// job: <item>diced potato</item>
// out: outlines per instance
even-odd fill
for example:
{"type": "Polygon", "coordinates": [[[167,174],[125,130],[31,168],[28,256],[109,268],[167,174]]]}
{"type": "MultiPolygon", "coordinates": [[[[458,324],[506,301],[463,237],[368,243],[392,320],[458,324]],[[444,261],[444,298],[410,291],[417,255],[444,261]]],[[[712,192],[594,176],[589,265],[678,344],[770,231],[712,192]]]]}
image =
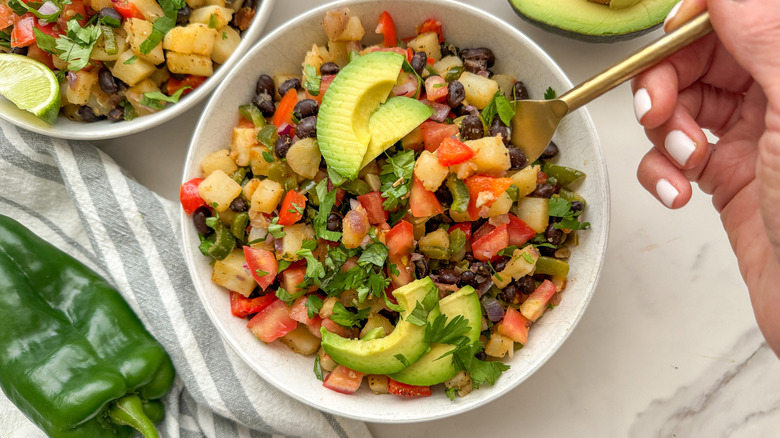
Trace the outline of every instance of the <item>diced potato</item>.
{"type": "Polygon", "coordinates": [[[209,76],[213,75],[213,64],[210,57],[191,54],[183,54],[171,51],[167,53],[167,65],[170,72],[176,74],[189,74],[199,76],[209,76]]]}
{"type": "Polygon", "coordinates": [[[496,74],[490,77],[497,83],[499,88],[509,100],[514,100],[512,94],[513,87],[515,82],[515,78],[509,75],[505,74],[496,74]]]}
{"type": "Polygon", "coordinates": [[[360,337],[362,338],[369,332],[377,327],[381,327],[385,330],[385,334],[388,335],[393,331],[394,327],[390,321],[384,316],[380,314],[375,314],[368,317],[364,326],[360,332],[360,337]]]}
{"type": "Polygon", "coordinates": [[[465,71],[460,75],[459,82],[464,86],[465,94],[465,100],[470,104],[480,109],[484,108],[488,105],[499,88],[497,82],[489,78],[465,71]]]}
{"type": "Polygon", "coordinates": [[[220,170],[229,175],[236,171],[238,167],[234,161],[230,158],[228,149],[221,149],[206,156],[201,162],[201,167],[204,177],[207,177],[216,170],[220,170]]]}
{"type": "Polygon", "coordinates": [[[339,303],[339,298],[334,296],[329,296],[323,300],[323,304],[319,312],[319,316],[322,318],[328,318],[332,315],[334,306],[338,301],[339,303]]]}
{"type": "Polygon", "coordinates": [[[496,176],[500,176],[504,175],[506,170],[510,168],[511,162],[508,151],[499,136],[493,137],[484,137],[480,139],[463,142],[477,152],[469,161],[476,165],[476,173],[496,176]]]}
{"type": "Polygon", "coordinates": [[[363,179],[370,187],[372,191],[380,191],[381,187],[381,180],[380,176],[375,173],[368,173],[363,179]]]}
{"type": "Polygon", "coordinates": [[[305,68],[308,64],[315,68],[318,74],[320,69],[321,65],[326,62],[325,57],[326,56],[330,58],[328,51],[324,48],[325,47],[321,48],[315,44],[311,48],[306,54],[302,66],[305,68]]]}
{"type": "Polygon", "coordinates": [[[296,254],[301,248],[304,240],[315,240],[315,234],[313,228],[309,225],[302,223],[296,223],[296,224],[285,226],[284,229],[285,234],[282,238],[282,258],[289,260],[296,260],[301,257],[296,254]]]}
{"type": "Polygon", "coordinates": [[[258,128],[250,127],[234,127],[232,133],[230,157],[240,166],[246,166],[250,164],[250,150],[254,147],[260,145],[259,141],[257,140],[258,128]]]}
{"type": "Polygon", "coordinates": [[[513,183],[519,190],[518,196],[521,198],[526,196],[535,190],[537,183],[537,178],[540,167],[538,164],[533,166],[528,166],[509,176],[512,179],[513,183]]]}
{"type": "MultiPolygon", "coordinates": [[[[213,5],[222,7],[226,7],[226,3],[225,0],[205,0],[204,4],[207,5],[213,5]]],[[[235,7],[231,9],[236,9],[235,7]]]]}
{"type": "Polygon", "coordinates": [[[131,86],[135,85],[151,76],[157,69],[155,65],[137,57],[132,50],[126,50],[119,55],[114,65],[111,69],[113,76],[131,86]]]}
{"type": "Polygon", "coordinates": [[[424,51],[429,59],[433,59],[435,62],[441,60],[441,51],[438,36],[435,32],[427,32],[419,35],[415,38],[407,43],[407,47],[412,48],[415,52],[424,51]]]}
{"type": "Polygon", "coordinates": [[[513,204],[512,200],[506,192],[503,192],[498,198],[489,208],[488,217],[494,217],[498,216],[503,215],[509,212],[513,204]]]}
{"type": "Polygon", "coordinates": [[[422,183],[426,190],[435,192],[447,177],[449,173],[448,168],[440,164],[437,157],[434,153],[427,151],[423,151],[414,165],[414,174],[422,183]]]}
{"type": "Polygon", "coordinates": [[[318,353],[320,360],[320,365],[323,371],[332,371],[338,365],[321,347],[318,353]]]}
{"type": "Polygon", "coordinates": [[[513,340],[494,331],[491,334],[490,338],[485,346],[485,354],[492,357],[500,358],[505,356],[508,354],[510,358],[513,356],[514,346],[514,342],[513,340]]]}
{"type": "Polygon", "coordinates": [[[207,204],[213,206],[216,204],[215,208],[218,212],[222,212],[228,209],[231,203],[242,191],[242,187],[231,178],[223,170],[215,170],[207,177],[202,181],[198,188],[199,194],[207,204]]]}
{"type": "Polygon", "coordinates": [[[86,105],[89,99],[92,88],[98,81],[98,69],[90,70],[83,69],[75,72],[76,80],[68,83],[69,84],[66,90],[66,98],[68,102],[78,105],[86,105]]]}
{"type": "Polygon", "coordinates": [[[186,4],[192,9],[200,8],[202,6],[206,4],[205,0],[185,0],[186,4]]]}
{"type": "Polygon", "coordinates": [[[346,42],[340,41],[328,41],[328,51],[331,61],[342,67],[348,62],[349,51],[346,48],[346,42]]]}
{"type": "Polygon", "coordinates": [[[499,288],[503,288],[511,282],[524,276],[530,274],[534,271],[536,262],[539,256],[539,251],[532,245],[528,245],[521,249],[515,249],[510,260],[502,271],[492,277],[494,284],[499,288]]]}
{"type": "Polygon", "coordinates": [[[469,211],[458,212],[454,210],[450,209],[449,212],[450,216],[454,222],[469,222],[472,220],[468,212],[469,211]]]}
{"type": "Polygon", "coordinates": [[[214,5],[207,5],[193,10],[190,17],[190,23],[201,23],[218,30],[222,29],[224,27],[232,20],[233,10],[228,8],[214,5]]]}
{"type": "Polygon", "coordinates": [[[320,339],[313,335],[305,325],[300,325],[292,331],[281,337],[280,341],[289,347],[293,352],[307,356],[314,354],[320,349],[320,339]]]}
{"type": "Polygon", "coordinates": [[[185,26],[177,26],[170,30],[165,36],[163,42],[163,49],[184,54],[193,54],[205,56],[211,56],[215,43],[219,33],[216,29],[210,28],[206,24],[198,23],[192,23],[185,26]]]}
{"type": "Polygon", "coordinates": [[[389,380],[388,376],[384,375],[368,375],[367,377],[369,388],[376,394],[388,394],[388,386],[389,380]]]}
{"type": "Polygon", "coordinates": [[[158,18],[164,16],[164,12],[159,4],[156,0],[132,0],[132,2],[145,18],[147,21],[154,22],[158,18]]]}
{"type": "Polygon", "coordinates": [[[133,106],[138,116],[147,115],[159,111],[159,109],[150,107],[142,103],[144,99],[143,96],[145,93],[156,92],[160,92],[159,88],[151,79],[146,79],[129,88],[126,92],[126,98],[133,106]]]}
{"type": "Polygon", "coordinates": [[[251,178],[243,187],[242,192],[244,197],[251,200],[253,195],[260,183],[260,178],[251,178]]]}
{"type": "Polygon", "coordinates": [[[288,151],[286,156],[287,162],[290,167],[294,172],[303,177],[309,179],[313,179],[316,175],[318,171],[322,156],[317,142],[315,138],[306,138],[299,140],[292,144],[288,151]]]}
{"type": "Polygon", "coordinates": [[[273,154],[268,147],[262,144],[258,144],[257,146],[253,147],[249,150],[249,164],[254,176],[267,176],[269,172],[269,169],[275,159],[273,154]],[[265,158],[271,158],[270,162],[265,158]]]}
{"type": "Polygon", "coordinates": [[[342,33],[332,40],[335,41],[360,41],[363,37],[365,35],[365,31],[363,27],[359,17],[353,16],[348,19],[346,27],[342,33]]]}
{"type": "Polygon", "coordinates": [[[446,252],[449,248],[449,236],[446,230],[439,228],[434,231],[427,234],[420,238],[418,244],[421,251],[424,251],[425,249],[434,247],[443,249],[446,252]]]}
{"type": "Polygon", "coordinates": [[[449,55],[434,63],[432,67],[440,76],[445,77],[451,68],[464,66],[460,57],[453,55],[449,55]]]}
{"type": "Polygon", "coordinates": [[[251,199],[250,210],[265,213],[272,213],[281,200],[284,192],[283,187],[279,183],[269,179],[265,179],[260,182],[251,199]]]}
{"type": "Polygon", "coordinates": [[[540,233],[545,231],[548,225],[549,216],[548,215],[548,204],[549,200],[546,198],[525,197],[520,199],[515,209],[515,215],[524,222],[536,232],[540,233]]]}
{"type": "Polygon", "coordinates": [[[462,370],[452,378],[444,382],[446,388],[453,388],[457,389],[459,397],[463,397],[469,393],[473,390],[473,385],[472,380],[469,374],[462,370]]]}
{"type": "Polygon", "coordinates": [[[112,4],[111,0],[88,0],[88,3],[93,10],[97,12],[98,12],[102,9],[107,7],[109,8],[113,8],[113,4],[112,4]]]}
{"type": "Polygon", "coordinates": [[[216,32],[217,34],[211,54],[212,61],[223,65],[235,51],[241,41],[241,36],[232,26],[226,26],[216,32]]]}
{"type": "Polygon", "coordinates": [[[123,28],[127,33],[128,42],[133,53],[140,59],[155,65],[159,64],[166,60],[163,50],[162,43],[157,44],[150,52],[144,53],[141,49],[141,45],[152,34],[153,26],[152,22],[142,19],[130,18],[125,20],[123,28]]]}
{"type": "Polygon", "coordinates": [[[170,72],[165,68],[158,68],[148,79],[154,83],[156,87],[160,88],[163,83],[167,82],[170,78],[170,72]]]}
{"type": "Polygon", "coordinates": [[[215,261],[212,273],[212,281],[219,285],[224,287],[229,290],[237,292],[246,297],[250,295],[255,287],[256,283],[248,266],[242,250],[238,249],[231,252],[225,259],[215,261]]]}

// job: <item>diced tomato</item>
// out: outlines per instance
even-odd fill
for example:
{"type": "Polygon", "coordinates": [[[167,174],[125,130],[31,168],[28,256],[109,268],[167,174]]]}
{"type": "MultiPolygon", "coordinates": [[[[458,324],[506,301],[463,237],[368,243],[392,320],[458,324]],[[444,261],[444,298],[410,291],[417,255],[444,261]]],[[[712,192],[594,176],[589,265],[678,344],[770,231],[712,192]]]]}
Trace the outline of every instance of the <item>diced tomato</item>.
{"type": "Polygon", "coordinates": [[[406,384],[392,379],[388,379],[388,393],[408,397],[430,396],[432,394],[430,386],[422,386],[406,384]]]}
{"type": "Polygon", "coordinates": [[[253,298],[248,298],[239,293],[234,291],[230,291],[230,298],[231,312],[235,317],[243,318],[251,314],[255,314],[267,307],[277,299],[275,295],[271,293],[261,296],[253,298]]]}
{"type": "Polygon", "coordinates": [[[52,54],[43,50],[39,48],[37,44],[31,44],[28,48],[27,57],[34,59],[44,64],[48,67],[53,70],[55,69],[53,62],[52,54]]]}
{"type": "Polygon", "coordinates": [[[13,10],[9,7],[5,5],[0,4],[0,29],[5,29],[14,23],[15,19],[15,14],[13,10]]]}
{"type": "Polygon", "coordinates": [[[468,178],[464,181],[469,191],[470,198],[467,210],[472,220],[478,219],[480,207],[490,207],[500,195],[504,193],[509,186],[513,184],[511,178],[500,178],[482,175],[476,175],[468,178]],[[477,202],[482,192],[483,194],[484,203],[478,207],[477,202]]]}
{"type": "Polygon", "coordinates": [[[272,123],[278,128],[282,126],[283,124],[294,125],[292,120],[293,116],[293,109],[297,102],[297,91],[294,89],[290,89],[281,100],[273,116],[272,123]]]}
{"type": "Polygon", "coordinates": [[[336,75],[326,75],[322,76],[321,75],[319,93],[315,96],[311,95],[306,89],[305,92],[306,97],[315,100],[318,104],[321,104],[323,96],[332,82],[336,75]]]}
{"type": "Polygon", "coordinates": [[[407,48],[407,52],[406,54],[407,58],[407,62],[410,62],[411,64],[411,61],[414,55],[414,50],[411,48],[407,48]]]}
{"type": "Polygon", "coordinates": [[[368,216],[369,222],[374,225],[385,223],[388,218],[388,212],[384,210],[383,204],[384,200],[381,196],[381,191],[374,191],[366,194],[357,196],[357,199],[366,211],[368,216]]]}
{"type": "Polygon", "coordinates": [[[289,314],[291,318],[295,320],[308,326],[313,324],[319,317],[316,313],[310,318],[308,314],[307,301],[308,303],[309,295],[303,296],[296,299],[291,308],[289,314]]]}
{"type": "Polygon", "coordinates": [[[391,280],[391,283],[397,288],[401,287],[414,281],[414,266],[407,256],[388,256],[388,262],[393,265],[395,265],[395,271],[388,268],[388,276],[391,280]]]}
{"type": "Polygon", "coordinates": [[[427,99],[432,102],[439,101],[447,97],[448,92],[448,88],[447,84],[442,76],[435,75],[427,77],[424,83],[425,87],[426,95],[427,99]]]}
{"type": "Polygon", "coordinates": [[[180,88],[189,87],[182,92],[182,96],[188,94],[204,83],[207,77],[203,76],[190,75],[186,75],[184,79],[180,80],[172,77],[167,81],[167,93],[169,96],[175,94],[180,88]]]}
{"type": "Polygon", "coordinates": [[[273,283],[278,273],[278,261],[272,252],[267,250],[245,246],[244,245],[243,250],[248,267],[252,274],[255,280],[264,291],[273,283]]]}
{"type": "Polygon", "coordinates": [[[300,292],[299,285],[304,282],[305,278],[306,266],[301,266],[293,268],[292,266],[285,269],[282,273],[282,285],[287,292],[291,294],[295,294],[300,292]]]}
{"type": "Polygon", "coordinates": [[[474,257],[481,261],[490,261],[503,249],[509,245],[509,236],[507,224],[502,224],[483,236],[477,239],[472,242],[472,252],[474,257]]]}
{"type": "Polygon", "coordinates": [[[454,138],[448,137],[443,140],[436,152],[438,160],[441,165],[446,167],[463,163],[472,158],[476,153],[474,150],[464,143],[454,138]]]}
{"type": "Polygon", "coordinates": [[[413,179],[413,183],[409,201],[412,215],[419,218],[430,217],[443,212],[442,206],[433,192],[427,190],[416,176],[413,179]]]}
{"type": "Polygon", "coordinates": [[[413,226],[407,220],[402,220],[386,233],[385,238],[386,247],[388,247],[390,256],[399,256],[408,255],[414,247],[414,241],[413,226]]]}
{"type": "Polygon", "coordinates": [[[509,236],[509,244],[519,247],[535,236],[536,232],[522,220],[511,214],[509,214],[509,222],[508,226],[509,236]]]}
{"type": "Polygon", "coordinates": [[[317,338],[321,338],[321,329],[323,320],[320,316],[315,316],[310,323],[311,324],[306,325],[307,329],[317,338]]]}
{"type": "Polygon", "coordinates": [[[467,241],[471,239],[472,231],[472,223],[470,222],[460,222],[462,223],[457,223],[453,225],[449,228],[449,233],[452,233],[454,230],[459,229],[465,233],[467,241]]]}
{"type": "Polygon", "coordinates": [[[198,187],[204,179],[202,178],[194,178],[182,184],[180,188],[180,202],[184,210],[188,215],[193,213],[197,208],[208,205],[201,197],[198,191],[198,187]]]}
{"type": "Polygon", "coordinates": [[[298,193],[290,189],[285,196],[282,202],[280,210],[278,223],[285,226],[294,224],[302,218],[304,209],[305,209],[307,200],[306,196],[298,193]]]}
{"type": "Polygon", "coordinates": [[[120,14],[124,19],[132,18],[145,19],[144,15],[140,11],[135,4],[128,0],[110,0],[113,6],[120,14]]]}
{"type": "Polygon", "coordinates": [[[63,2],[63,8],[57,21],[59,28],[62,29],[62,34],[68,29],[68,21],[76,17],[76,16],[80,17],[77,21],[83,28],[89,20],[89,16],[82,0],[72,0],[69,2],[63,2]]]}
{"type": "Polygon", "coordinates": [[[35,27],[39,30],[46,35],[48,35],[56,38],[60,36],[66,32],[58,23],[52,23],[44,24],[39,20],[35,20],[35,27]]]}
{"type": "Polygon", "coordinates": [[[363,373],[350,369],[342,365],[339,365],[326,376],[323,382],[323,386],[334,391],[345,394],[351,394],[357,391],[361,384],[363,377],[363,373]]]}
{"type": "Polygon", "coordinates": [[[35,26],[36,18],[33,14],[28,12],[21,16],[17,16],[14,25],[12,32],[11,30],[10,42],[12,47],[25,47],[29,46],[35,42],[35,36],[33,30],[35,26]]]}
{"type": "Polygon", "coordinates": [[[277,298],[265,308],[259,312],[248,322],[247,327],[256,337],[265,342],[271,342],[285,335],[293,330],[297,327],[297,322],[289,317],[289,311],[285,303],[277,298]]]}
{"type": "Polygon", "coordinates": [[[420,125],[420,130],[423,137],[423,141],[425,149],[430,152],[435,152],[445,138],[456,136],[459,132],[458,126],[454,124],[448,124],[436,122],[431,120],[427,120],[420,125]]]}
{"type": "Polygon", "coordinates": [[[527,298],[520,307],[521,314],[529,320],[533,322],[537,320],[544,312],[556,291],[555,285],[549,280],[544,280],[527,298]]]}
{"type": "Polygon", "coordinates": [[[392,47],[396,46],[397,40],[397,35],[395,23],[390,15],[387,11],[383,11],[379,17],[377,26],[375,32],[383,35],[383,45],[386,47],[392,47]]]}
{"type": "Polygon", "coordinates": [[[440,21],[433,19],[426,19],[422,24],[417,30],[418,35],[424,33],[435,32],[438,36],[440,44],[444,42],[442,27],[442,23],[440,21]]]}
{"type": "Polygon", "coordinates": [[[474,232],[472,239],[472,243],[478,240],[482,237],[495,229],[496,227],[488,222],[486,222],[479,228],[474,232]]]}
{"type": "Polygon", "coordinates": [[[524,345],[527,343],[528,334],[531,322],[518,311],[512,307],[508,307],[502,320],[498,325],[497,328],[498,333],[524,345]]]}

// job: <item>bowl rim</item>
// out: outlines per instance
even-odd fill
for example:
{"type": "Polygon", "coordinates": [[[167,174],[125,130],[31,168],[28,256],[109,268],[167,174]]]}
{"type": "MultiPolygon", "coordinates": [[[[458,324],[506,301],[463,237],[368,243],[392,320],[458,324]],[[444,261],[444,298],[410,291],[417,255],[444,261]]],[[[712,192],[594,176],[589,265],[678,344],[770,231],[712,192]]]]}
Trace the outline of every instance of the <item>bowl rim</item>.
{"type": "MultiPolygon", "coordinates": [[[[86,129],[63,130],[55,125],[49,125],[28,112],[15,107],[11,102],[2,97],[0,107],[0,118],[24,129],[54,138],[77,140],[103,140],[121,137],[139,133],[166,123],[183,114],[203,101],[225,78],[255,44],[264,31],[276,0],[260,0],[250,27],[245,31],[241,41],[234,52],[227,61],[218,68],[204,83],[189,94],[179,102],[156,113],[139,117],[130,121],[110,122],[105,120],[87,124],[82,122],[67,121],[67,123],[77,123],[86,129]]],[[[58,122],[64,116],[58,115],[58,122]]]]}
{"type": "MultiPolygon", "coordinates": [[[[515,389],[546,363],[561,347],[583,316],[594,294],[604,263],[609,234],[611,208],[606,160],[596,128],[586,108],[580,108],[580,115],[594,137],[593,147],[598,159],[597,168],[604,179],[601,221],[592,227],[603,229],[594,245],[600,251],[594,262],[596,266],[589,277],[581,279],[586,285],[585,298],[580,309],[570,321],[570,328],[550,346],[538,360],[538,366],[515,381],[491,386],[494,395],[486,400],[453,404],[453,408],[443,412],[425,412],[422,408],[420,415],[409,418],[399,418],[389,415],[381,417],[368,416],[341,411],[336,407],[305,397],[253,364],[251,358],[237,339],[226,335],[227,331],[221,322],[216,309],[204,302],[203,294],[207,292],[196,276],[194,253],[191,248],[185,248],[185,256],[196,291],[212,322],[218,330],[222,338],[247,365],[262,378],[290,397],[316,409],[345,418],[381,424],[405,424],[423,422],[450,417],[467,412],[493,402],[515,389]]],[[[512,33],[516,39],[523,42],[542,59],[549,63],[560,76],[567,90],[572,88],[572,83],[560,66],[534,41],[520,30],[499,17],[481,10],[474,6],[449,0],[425,0],[424,3],[451,6],[456,2],[458,9],[472,14],[503,28],[504,32],[512,33]]],[[[283,23],[256,43],[244,56],[244,63],[263,50],[264,45],[284,34],[299,21],[309,20],[314,16],[323,16],[326,11],[335,7],[375,3],[370,0],[335,0],[310,10],[283,23]]],[[[198,140],[204,133],[204,122],[214,110],[219,108],[218,103],[222,91],[230,86],[231,80],[238,70],[234,68],[228,78],[219,85],[206,104],[190,142],[182,173],[182,183],[189,179],[188,170],[192,168],[195,158],[193,152],[198,146],[198,140]]],[[[181,230],[184,246],[188,244],[187,236],[192,232],[189,216],[181,209],[181,230]]],[[[416,2],[416,0],[402,0],[406,2],[416,2]]]]}

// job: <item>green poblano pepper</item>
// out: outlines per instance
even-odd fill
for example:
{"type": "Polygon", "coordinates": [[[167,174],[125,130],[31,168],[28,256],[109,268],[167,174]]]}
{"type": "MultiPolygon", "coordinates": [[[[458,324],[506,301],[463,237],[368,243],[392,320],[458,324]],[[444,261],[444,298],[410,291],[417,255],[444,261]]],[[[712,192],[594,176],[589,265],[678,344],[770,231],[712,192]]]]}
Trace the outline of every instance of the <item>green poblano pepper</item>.
{"type": "Polygon", "coordinates": [[[9,399],[32,421],[52,438],[93,437],[130,437],[136,428],[147,438],[158,436],[153,421],[161,421],[162,403],[159,399],[170,391],[175,373],[171,360],[163,348],[148,332],[116,289],[82,263],[48,243],[14,220],[0,214],[0,387],[9,399]]]}

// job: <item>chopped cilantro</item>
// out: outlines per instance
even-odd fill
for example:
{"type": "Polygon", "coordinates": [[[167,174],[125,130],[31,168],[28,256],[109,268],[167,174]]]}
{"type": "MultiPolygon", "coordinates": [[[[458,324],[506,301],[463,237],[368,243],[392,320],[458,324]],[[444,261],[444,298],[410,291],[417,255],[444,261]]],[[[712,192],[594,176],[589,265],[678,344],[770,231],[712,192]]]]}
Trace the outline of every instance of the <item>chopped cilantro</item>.
{"type": "Polygon", "coordinates": [[[259,277],[263,277],[270,274],[269,273],[269,272],[261,270],[262,269],[257,269],[255,272],[256,276],[259,277]]]}
{"type": "Polygon", "coordinates": [[[316,295],[312,294],[308,295],[305,303],[306,305],[307,314],[309,318],[314,318],[314,316],[318,314],[323,305],[323,299],[316,295]]]}
{"type": "Polygon", "coordinates": [[[321,368],[320,356],[316,354],[314,361],[314,366],[313,370],[316,377],[318,380],[323,381],[324,380],[322,366],[321,368]]]}
{"type": "Polygon", "coordinates": [[[320,91],[321,81],[321,76],[317,74],[315,67],[309,64],[306,64],[304,71],[305,82],[304,86],[309,94],[312,96],[318,96],[320,91]]]}
{"type": "Polygon", "coordinates": [[[125,61],[124,62],[123,64],[128,65],[134,64],[138,58],[136,55],[133,55],[125,61]]]}
{"type": "Polygon", "coordinates": [[[333,241],[339,241],[341,237],[341,232],[327,230],[327,219],[336,201],[336,190],[328,190],[327,179],[323,179],[314,187],[319,201],[319,210],[316,216],[313,220],[313,227],[317,236],[326,240],[333,241]]]}
{"type": "Polygon", "coordinates": [[[497,114],[501,120],[505,125],[510,126],[512,117],[515,115],[516,110],[516,106],[515,102],[511,102],[499,89],[488,104],[483,110],[481,114],[483,119],[486,124],[490,125],[497,114]]]}
{"type": "Polygon", "coordinates": [[[523,259],[528,263],[532,265],[535,261],[533,257],[530,253],[524,252],[522,254],[523,259]]]}
{"type": "Polygon", "coordinates": [[[409,192],[410,193],[414,168],[414,150],[406,150],[400,152],[393,156],[387,156],[387,162],[383,166],[380,174],[382,197],[387,199],[382,204],[387,211],[393,210],[403,204],[403,200],[409,192]]]}
{"type": "Polygon", "coordinates": [[[449,320],[446,315],[441,314],[434,319],[433,323],[427,323],[425,334],[425,342],[435,343],[458,344],[465,335],[469,332],[468,320],[464,319],[462,315],[458,315],[449,320]]]}
{"type": "Polygon", "coordinates": [[[159,91],[155,91],[143,93],[140,103],[141,104],[154,109],[164,109],[167,103],[176,103],[181,97],[183,92],[192,88],[187,86],[188,87],[182,87],[173,94],[169,96],[159,91]]]}
{"type": "Polygon", "coordinates": [[[56,49],[61,59],[69,64],[67,68],[70,71],[78,71],[84,68],[88,63],[93,49],[101,33],[100,27],[94,26],[89,26],[82,28],[77,20],[71,20],[67,22],[69,28],[65,34],[56,39],[56,49]]]}
{"type": "Polygon", "coordinates": [[[544,99],[550,100],[548,99],[555,99],[557,96],[557,92],[551,87],[549,87],[545,90],[544,95],[544,99]]]}
{"type": "Polygon", "coordinates": [[[263,151],[262,155],[265,161],[269,163],[273,163],[275,160],[274,161],[274,156],[268,151],[263,151]]]}
{"type": "Polygon", "coordinates": [[[275,295],[281,300],[289,304],[293,302],[296,298],[282,287],[279,287],[276,292],[275,295]]]}
{"type": "Polygon", "coordinates": [[[469,372],[472,382],[473,387],[477,388],[482,384],[486,383],[493,385],[502,372],[507,370],[510,366],[498,361],[483,361],[474,356],[484,348],[480,340],[473,343],[466,343],[453,350],[453,363],[460,369],[469,372]]]}
{"type": "Polygon", "coordinates": [[[283,230],[284,226],[278,223],[278,217],[274,217],[268,227],[268,233],[272,235],[275,239],[279,239],[285,236],[287,234],[283,230]]]}
{"type": "Polygon", "coordinates": [[[339,302],[336,302],[333,308],[333,312],[330,318],[335,322],[346,327],[351,327],[356,325],[368,317],[370,309],[369,307],[358,310],[354,313],[348,310],[344,305],[339,302]]]}
{"type": "Polygon", "coordinates": [[[301,250],[297,251],[296,254],[304,258],[307,262],[306,273],[307,280],[316,282],[316,281],[325,276],[325,269],[322,263],[314,256],[312,251],[318,246],[316,241],[305,240],[302,244],[301,250]]]}
{"type": "Polygon", "coordinates": [[[407,367],[411,365],[411,362],[402,354],[399,353],[393,356],[397,359],[407,367]]]}
{"type": "Polygon", "coordinates": [[[33,31],[35,36],[36,43],[40,49],[52,54],[57,54],[56,49],[56,39],[50,35],[45,34],[36,27],[33,27],[33,31]]]}
{"type": "Polygon", "coordinates": [[[388,246],[378,242],[367,245],[367,246],[361,255],[358,260],[358,264],[362,266],[370,264],[381,267],[383,267],[388,254],[388,246]]]}
{"type": "Polygon", "coordinates": [[[548,214],[552,217],[557,217],[562,219],[560,221],[555,223],[554,226],[557,229],[571,229],[573,230],[586,229],[590,227],[590,222],[580,222],[577,218],[581,213],[581,211],[571,211],[571,202],[563,198],[556,196],[552,196],[548,202],[548,214]]]}

